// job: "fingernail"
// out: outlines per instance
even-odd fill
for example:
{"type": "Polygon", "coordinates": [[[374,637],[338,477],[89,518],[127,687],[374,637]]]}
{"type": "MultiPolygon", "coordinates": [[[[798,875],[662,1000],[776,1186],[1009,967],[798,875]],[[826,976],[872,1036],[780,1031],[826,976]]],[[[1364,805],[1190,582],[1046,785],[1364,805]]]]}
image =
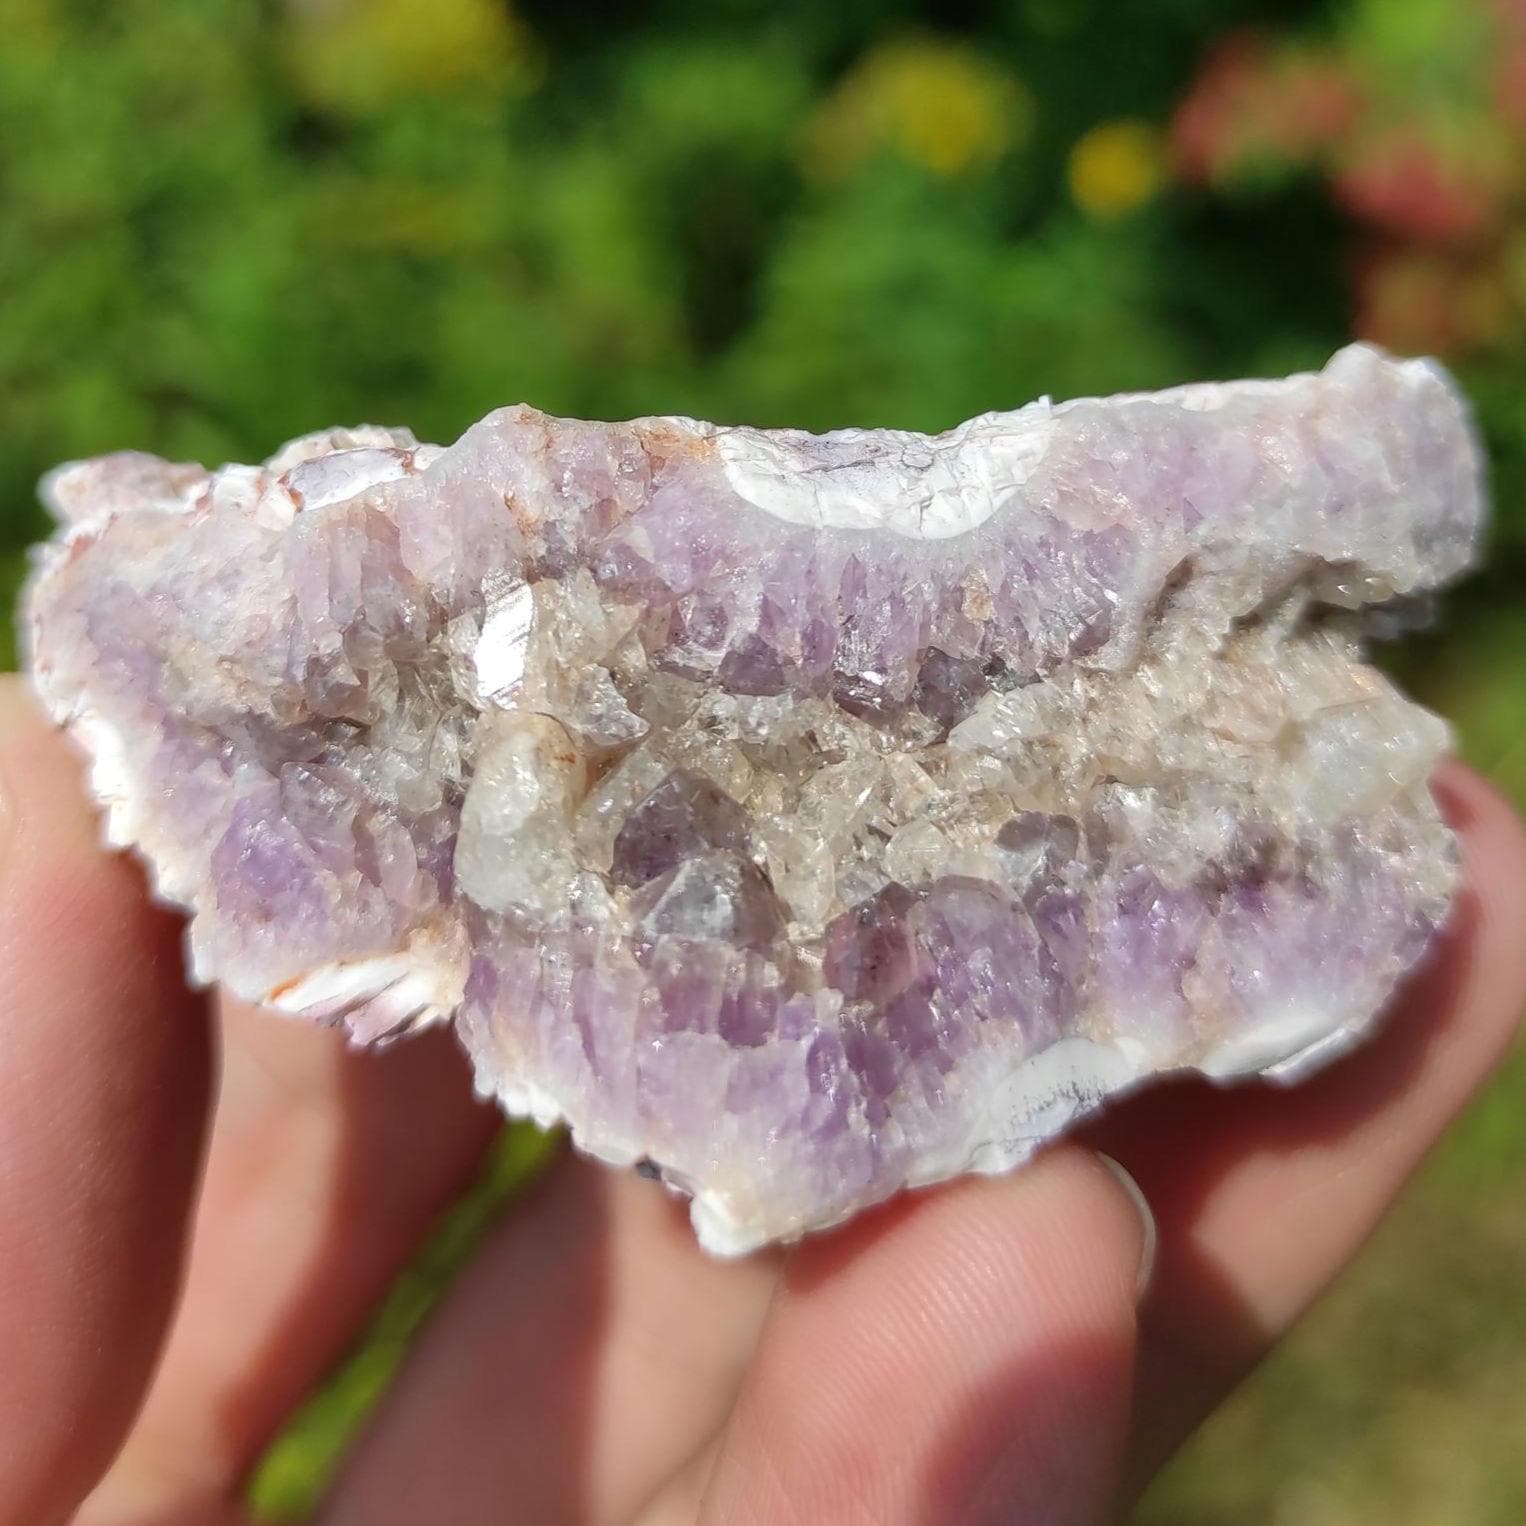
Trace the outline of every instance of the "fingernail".
{"type": "Polygon", "coordinates": [[[1141,1253],[1135,1292],[1136,1302],[1142,1300],[1149,1287],[1153,1273],[1158,1243],[1158,1229],[1154,1215],[1140,1185],[1118,1160],[1098,1150],[1097,1158],[1115,1177],[1138,1213],[1142,1228],[1141,1253]]]}

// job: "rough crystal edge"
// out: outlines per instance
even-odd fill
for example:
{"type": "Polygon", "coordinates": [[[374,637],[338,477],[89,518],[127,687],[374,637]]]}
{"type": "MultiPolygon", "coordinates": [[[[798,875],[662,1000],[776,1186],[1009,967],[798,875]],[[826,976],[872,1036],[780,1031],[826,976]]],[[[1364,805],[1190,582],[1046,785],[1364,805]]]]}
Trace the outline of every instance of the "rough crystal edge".
{"type": "MultiPolygon", "coordinates": [[[[943,540],[974,531],[994,513],[997,495],[1017,493],[1044,452],[1054,421],[1086,408],[1138,405],[1209,413],[1247,398],[1297,394],[1380,363],[1413,394],[1435,388],[1464,414],[1469,406],[1444,368],[1429,358],[1395,359],[1375,345],[1356,343],[1341,349],[1323,369],[1274,378],[1189,383],[1157,391],[1081,397],[1055,403],[1046,396],[1013,410],[983,413],[941,433],[850,427],[815,435],[800,430],[721,425],[682,415],[645,416],[627,421],[626,427],[684,434],[714,444],[728,485],[746,504],[785,522],[820,529],[881,529],[913,539],[943,540]],[[813,443],[863,445],[865,460],[828,473],[813,469],[803,447],[813,443]],[[942,493],[929,504],[924,478],[935,464],[947,474],[942,493]]],[[[429,467],[449,447],[417,442],[408,430],[360,425],[306,435],[284,446],[259,467],[226,465],[216,470],[142,456],[145,477],[157,477],[161,493],[135,500],[133,506],[185,513],[224,474],[247,474],[250,496],[306,466],[320,476],[315,491],[296,492],[292,510],[340,502],[368,488],[429,467]]],[[[94,534],[126,505],[106,502],[92,513],[80,513],[78,484],[99,473],[104,462],[140,459],[138,452],[66,462],[43,476],[39,496],[70,533],[94,534]]]]}
{"type": "MultiPolygon", "coordinates": [[[[1020,1126],[1006,1141],[977,1146],[962,1163],[909,1179],[902,1191],[918,1191],[968,1174],[997,1176],[1023,1164],[1082,1118],[1149,1085],[1173,1079],[1201,1078],[1223,1088],[1258,1079],[1287,1088],[1351,1052],[1383,1018],[1382,1010],[1331,1029],[1306,1014],[1291,1016],[1287,1027],[1277,1030],[1286,1044],[1301,1030],[1311,1035],[1307,1044],[1264,1068],[1256,1063],[1256,1055],[1237,1042],[1195,1064],[1168,1070],[1152,1069],[1142,1051],[1131,1056],[1126,1047],[1077,1037],[1061,1040],[1020,1063],[1001,1090],[1020,1126]]],[[[690,1221],[702,1249],[728,1260],[749,1254],[778,1239],[733,1216],[722,1196],[702,1187],[673,1183],[690,1197],[690,1221]]],[[[509,1094],[489,1092],[507,1112],[531,1117],[544,1128],[541,1110],[513,1108],[509,1094]]],[[[869,1205],[861,1205],[833,1219],[811,1223],[810,1234],[842,1224],[869,1205]]],[[[1282,1053],[1284,1045],[1268,1043],[1263,1033],[1257,1036],[1264,1054],[1282,1053]]],[[[627,1166],[634,1161],[623,1158],[608,1163],[627,1166]]]]}
{"type": "MultiPolygon", "coordinates": [[[[344,1029],[355,1047],[370,1046],[415,1030],[450,1021],[461,995],[440,972],[406,947],[371,958],[315,968],[298,980],[270,989],[249,989],[208,970],[196,942],[194,921],[188,920],[182,937],[186,979],[194,990],[221,984],[236,997],[280,1013],[344,1029]]],[[[114,726],[96,711],[55,694],[36,667],[27,664],[28,683],[53,722],[63,730],[86,764],[88,792],[99,813],[101,843],[109,849],[128,852],[143,867],[152,901],[178,913],[195,914],[190,887],[178,882],[169,859],[156,859],[141,844],[134,805],[121,759],[124,749],[114,726]]]]}
{"type": "Polygon", "coordinates": [[[1190,383],[1157,391],[1068,399],[1056,404],[1047,395],[1018,409],[979,415],[937,436],[908,431],[847,428],[812,437],[803,431],[721,426],[681,417],[635,421],[684,429],[715,441],[730,486],[743,500],[785,522],[820,529],[887,530],[913,539],[944,540],[975,530],[994,513],[998,494],[1017,493],[1043,454],[1055,419],[1096,406],[1114,408],[1140,404],[1208,413],[1247,398],[1293,395],[1380,362],[1413,393],[1437,387],[1460,407],[1467,407],[1444,368],[1430,359],[1395,359],[1375,345],[1356,343],[1339,350],[1324,369],[1275,378],[1190,383]],[[799,442],[863,443],[868,453],[862,467],[824,473],[801,469],[799,442]],[[947,470],[943,493],[929,505],[923,479],[935,461],[947,470]],[[967,465],[967,451],[978,465],[967,465]],[[886,492],[899,486],[899,497],[886,492]]]}

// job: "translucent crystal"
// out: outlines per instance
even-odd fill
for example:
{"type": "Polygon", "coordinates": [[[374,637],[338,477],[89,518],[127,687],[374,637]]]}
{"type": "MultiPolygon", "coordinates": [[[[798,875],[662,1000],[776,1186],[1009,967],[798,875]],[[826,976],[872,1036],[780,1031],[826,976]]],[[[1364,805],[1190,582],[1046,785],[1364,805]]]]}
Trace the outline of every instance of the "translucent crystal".
{"type": "Polygon", "coordinates": [[[1470,563],[1485,509],[1480,458],[1464,407],[1441,370],[1356,346],[1315,375],[991,413],[941,437],[854,430],[818,437],[653,418],[617,425],[554,420],[525,407],[493,413],[446,450],[370,427],[305,437],[260,466],[207,471],[130,453],[59,468],[44,488],[64,527],[41,553],[28,600],[33,678],[52,712],[89,750],[112,841],[140,848],[164,897],[189,909],[192,974],[373,1040],[453,1019],[485,1090],[512,1112],[568,1123],[579,1146],[613,1163],[648,1163],[688,1194],[703,1243],[730,1253],[833,1223],[905,1186],[1009,1167],[1105,1098],[1166,1070],[1293,1079],[1357,1040],[1448,913],[1454,853],[1426,786],[1447,731],[1363,663],[1362,643],[1470,563]]]}

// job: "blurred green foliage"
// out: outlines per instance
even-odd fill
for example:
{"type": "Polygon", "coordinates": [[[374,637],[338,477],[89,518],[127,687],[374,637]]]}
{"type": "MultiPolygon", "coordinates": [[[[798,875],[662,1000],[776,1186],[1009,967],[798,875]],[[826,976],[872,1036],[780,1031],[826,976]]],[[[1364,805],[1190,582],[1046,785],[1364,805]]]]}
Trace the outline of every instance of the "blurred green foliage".
{"type": "MultiPolygon", "coordinates": [[[[613,417],[669,411],[820,428],[852,422],[934,429],[1023,400],[1317,365],[1352,333],[1446,354],[1475,399],[1495,460],[1499,509],[1491,567],[1452,597],[1442,628],[1395,654],[1407,683],[1457,721],[1465,750],[1526,801],[1526,599],[1526,7],[1513,0],[657,0],[643,6],[568,0],[0,0],[0,596],[13,597],[27,544],[44,531],[34,480],[57,460],[128,446],[208,461],[261,458],[286,437],[335,421],[399,422],[444,441],[492,406],[523,399],[554,412],[613,417]]],[[[1377,1392],[1394,1369],[1336,1330],[1343,1376],[1303,1346],[1229,1420],[1281,1468],[1320,1437],[1286,1416],[1287,1394],[1377,1392]]],[[[1483,1206],[1526,1181],[1526,1141],[1513,1104],[1486,1109],[1435,1201],[1483,1206]]],[[[1153,1520],[1269,1519],[1276,1479],[1243,1469],[1229,1485],[1213,1442],[1169,1482],[1153,1520]]],[[[350,1394],[314,1422],[330,1434],[393,1358],[373,1351],[350,1394]]],[[[280,1453],[283,1498],[304,1488],[301,1444],[280,1453]]],[[[406,1289],[400,1330],[418,1315],[406,1289]]]]}
{"type": "Polygon", "coordinates": [[[1025,398],[1318,362],[1347,326],[1332,220],[1308,197],[1293,228],[1174,194],[1140,207],[1126,223],[1088,220],[1067,195],[1066,158],[1086,128],[1116,115],[1163,121],[1210,29],[1276,6],[1151,0],[975,6],[664,3],[645,7],[407,0],[0,0],[7,45],[0,51],[0,409],[0,488],[12,548],[42,528],[27,507],[37,475],[58,459],[125,445],[196,459],[249,459],[326,419],[406,421],[426,437],[449,438],[489,407],[522,398],[553,411],[613,416],[668,410],[821,427],[853,421],[935,428],[1025,398]],[[961,10],[985,20],[970,31],[928,30],[961,10]]]}

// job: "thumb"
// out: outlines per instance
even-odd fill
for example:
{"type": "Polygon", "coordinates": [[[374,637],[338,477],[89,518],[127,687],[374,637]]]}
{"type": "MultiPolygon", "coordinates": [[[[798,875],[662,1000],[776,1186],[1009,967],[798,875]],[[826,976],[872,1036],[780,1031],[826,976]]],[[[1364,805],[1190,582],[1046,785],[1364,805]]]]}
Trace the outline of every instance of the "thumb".
{"type": "Polygon", "coordinates": [[[97,847],[98,827],[83,804],[77,764],[64,740],[47,727],[15,679],[0,678],[0,979],[6,1002],[0,1043],[0,1524],[43,1526],[68,1519],[122,1440],[150,1374],[175,1294],[186,1218],[197,1169],[207,1094],[207,1031],[200,1003],[183,986],[176,920],[149,908],[137,866],[97,847]]]}

